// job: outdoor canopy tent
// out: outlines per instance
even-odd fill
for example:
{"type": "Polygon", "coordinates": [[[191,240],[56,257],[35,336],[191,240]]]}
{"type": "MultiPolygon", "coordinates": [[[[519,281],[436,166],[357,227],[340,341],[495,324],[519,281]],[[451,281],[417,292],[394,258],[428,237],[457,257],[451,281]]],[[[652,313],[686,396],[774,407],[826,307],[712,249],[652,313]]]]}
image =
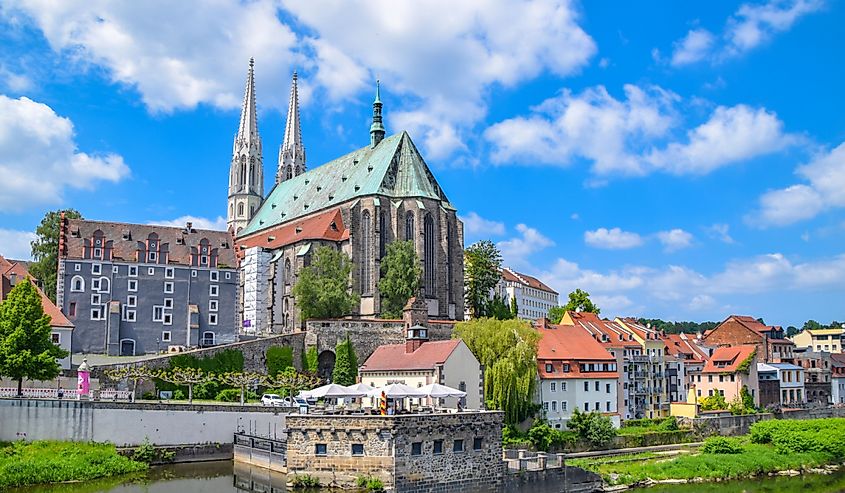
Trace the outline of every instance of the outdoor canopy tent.
{"type": "Polygon", "coordinates": [[[427,397],[436,398],[448,398],[452,397],[461,398],[466,397],[467,393],[447,386],[436,383],[433,383],[417,389],[427,397]]]}
{"type": "Polygon", "coordinates": [[[395,399],[402,398],[417,398],[426,397],[426,395],[420,391],[420,389],[411,387],[407,385],[399,383],[393,383],[380,388],[376,388],[366,393],[367,397],[373,397],[378,398],[384,393],[386,397],[395,399]]]}
{"type": "Polygon", "coordinates": [[[364,395],[370,391],[373,390],[374,387],[368,385],[361,382],[360,382],[353,385],[346,387],[352,390],[360,392],[364,395]]]}
{"type": "Polygon", "coordinates": [[[362,397],[366,393],[336,384],[332,383],[314,389],[309,391],[302,392],[300,395],[306,398],[313,398],[317,399],[324,398],[347,398],[362,397]]]}

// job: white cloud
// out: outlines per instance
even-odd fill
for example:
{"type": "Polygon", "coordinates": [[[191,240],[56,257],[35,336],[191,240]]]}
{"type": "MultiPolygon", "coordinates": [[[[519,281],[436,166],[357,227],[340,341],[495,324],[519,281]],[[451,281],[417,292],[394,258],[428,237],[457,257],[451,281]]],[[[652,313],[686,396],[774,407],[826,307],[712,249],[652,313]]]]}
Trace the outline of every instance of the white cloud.
{"type": "Polygon", "coordinates": [[[692,246],[693,235],[683,229],[675,228],[676,229],[658,232],[656,235],[658,239],[663,245],[665,251],[672,252],[692,246]]]}
{"type": "Polygon", "coordinates": [[[0,229],[0,255],[8,259],[23,260],[27,260],[31,259],[31,247],[30,243],[36,239],[35,233],[27,231],[21,231],[5,229],[0,229]]]}
{"type": "MultiPolygon", "coordinates": [[[[788,31],[799,18],[822,9],[824,5],[824,0],[771,0],[760,5],[744,4],[726,21],[720,40],[706,29],[695,29],[688,31],[685,37],[674,43],[674,49],[670,64],[677,67],[707,60],[714,63],[740,56],[771,40],[776,34],[788,31]]],[[[661,62],[660,56],[655,56],[655,61],[661,62]]]]}
{"type": "Polygon", "coordinates": [[[223,217],[219,216],[215,219],[211,219],[187,215],[170,220],[159,220],[149,221],[148,224],[176,227],[185,227],[188,222],[191,222],[193,228],[198,229],[224,231],[227,229],[227,220],[223,217]]]}
{"type": "Polygon", "coordinates": [[[93,189],[98,181],[118,182],[129,175],[129,168],[125,165],[121,156],[114,154],[95,156],[79,151],[74,140],[73,124],[69,119],[58,115],[47,105],[33,101],[25,97],[12,99],[0,94],[0,188],[0,212],[23,210],[35,204],[55,204],[61,202],[65,188],[93,189]]]}
{"type": "Polygon", "coordinates": [[[584,234],[585,243],[596,248],[611,249],[629,249],[643,245],[643,239],[639,234],[631,232],[626,232],[616,227],[611,229],[603,228],[599,228],[594,231],[586,231],[584,234]]]}
{"type": "Polygon", "coordinates": [[[730,225],[723,223],[717,223],[710,226],[704,228],[705,232],[711,237],[719,240],[727,244],[732,244],[736,241],[730,236],[730,225]]]}
{"type": "Polygon", "coordinates": [[[782,189],[770,191],[761,196],[759,210],[749,217],[749,222],[762,226],[781,226],[812,218],[826,210],[845,207],[845,196],[842,192],[845,188],[845,141],[831,151],[818,154],[811,162],[798,168],[796,173],[809,182],[805,184],[795,184],[782,189]]]}
{"type": "Polygon", "coordinates": [[[471,211],[465,216],[461,216],[460,218],[464,225],[465,233],[475,236],[495,235],[498,236],[505,234],[505,228],[504,223],[485,219],[480,216],[475,212],[471,211]]]}
{"type": "Polygon", "coordinates": [[[507,240],[500,241],[497,245],[502,255],[504,261],[504,265],[517,266],[527,265],[529,256],[554,244],[554,242],[535,229],[523,224],[519,224],[515,227],[520,236],[511,238],[507,240]]]}
{"type": "Polygon", "coordinates": [[[709,52],[715,40],[714,35],[705,29],[696,29],[688,32],[686,36],[675,44],[671,60],[672,66],[679,66],[697,62],[704,58],[709,52]]]}

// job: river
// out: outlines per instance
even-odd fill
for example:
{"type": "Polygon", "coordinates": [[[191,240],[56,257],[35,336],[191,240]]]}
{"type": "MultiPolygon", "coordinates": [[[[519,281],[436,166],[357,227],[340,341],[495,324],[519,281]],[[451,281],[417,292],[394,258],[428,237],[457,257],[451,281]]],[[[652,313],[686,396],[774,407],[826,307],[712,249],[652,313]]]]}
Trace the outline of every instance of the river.
{"type": "MultiPolygon", "coordinates": [[[[283,476],[263,469],[240,465],[233,466],[231,461],[200,463],[155,467],[143,474],[125,477],[104,479],[85,483],[48,485],[13,489],[8,493],[252,493],[278,493],[286,491],[283,476]]],[[[829,475],[809,475],[802,477],[767,477],[753,480],[683,485],[666,485],[629,491],[640,493],[830,493],[845,492],[845,470],[829,475]]],[[[532,484],[530,490],[522,488],[521,492],[542,493],[562,493],[552,485],[541,487],[532,484]]]]}

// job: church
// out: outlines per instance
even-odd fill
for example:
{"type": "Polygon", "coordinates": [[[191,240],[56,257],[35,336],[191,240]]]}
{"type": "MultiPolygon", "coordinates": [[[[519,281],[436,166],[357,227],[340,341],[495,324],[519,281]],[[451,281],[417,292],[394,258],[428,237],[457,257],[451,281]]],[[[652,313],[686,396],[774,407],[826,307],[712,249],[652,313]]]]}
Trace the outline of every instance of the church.
{"type": "Polygon", "coordinates": [[[352,315],[361,318],[378,318],[380,313],[379,280],[381,276],[381,261],[390,242],[409,240],[414,243],[422,273],[422,293],[430,319],[463,320],[464,309],[463,224],[408,133],[404,131],[386,137],[382,116],[382,104],[377,82],[368,145],[308,170],[301,128],[296,72],[293,77],[284,136],[279,152],[274,187],[266,197],[263,192],[263,161],[255,101],[254,62],[250,60],[241,117],[233,148],[229,180],[228,209],[228,228],[234,235],[240,267],[240,321],[243,333],[263,335],[298,331],[304,327],[292,291],[301,270],[309,264],[311,255],[318,246],[330,246],[344,252],[352,261],[351,289],[360,296],[360,304],[352,315]]]}

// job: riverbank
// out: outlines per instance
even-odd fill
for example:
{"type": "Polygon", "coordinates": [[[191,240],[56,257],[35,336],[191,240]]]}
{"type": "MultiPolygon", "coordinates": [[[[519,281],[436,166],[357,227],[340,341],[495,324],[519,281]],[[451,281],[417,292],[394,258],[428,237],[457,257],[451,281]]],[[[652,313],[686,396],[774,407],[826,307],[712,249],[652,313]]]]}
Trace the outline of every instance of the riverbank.
{"type": "Polygon", "coordinates": [[[11,487],[50,483],[85,481],[93,479],[143,471],[147,469],[147,465],[119,455],[114,445],[108,444],[63,442],[51,441],[19,442],[0,444],[0,490],[11,487]]]}
{"type": "Polygon", "coordinates": [[[658,482],[700,482],[747,478],[773,474],[796,474],[807,471],[818,473],[829,472],[838,469],[845,457],[845,419],[835,418],[800,421],[767,421],[754,424],[749,435],[734,438],[710,437],[698,451],[680,451],[669,453],[648,453],[600,458],[569,460],[568,464],[598,473],[608,485],[640,485],[658,482]]]}

